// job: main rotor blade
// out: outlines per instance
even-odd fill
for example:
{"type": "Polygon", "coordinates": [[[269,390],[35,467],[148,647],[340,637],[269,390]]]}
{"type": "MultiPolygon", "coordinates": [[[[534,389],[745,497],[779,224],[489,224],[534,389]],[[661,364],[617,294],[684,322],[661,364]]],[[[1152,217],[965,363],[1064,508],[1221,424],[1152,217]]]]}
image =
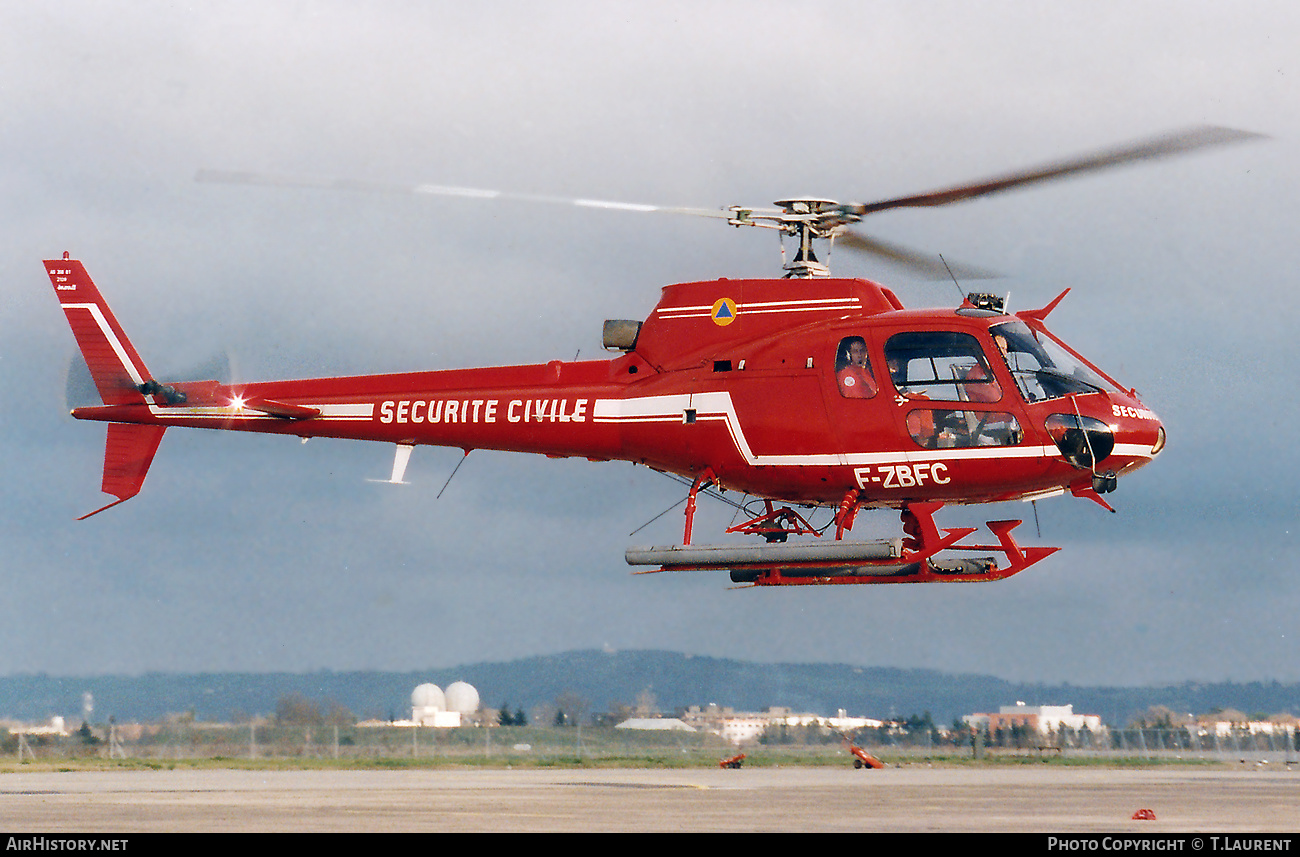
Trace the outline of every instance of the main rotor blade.
{"type": "Polygon", "coordinates": [[[996,279],[1003,276],[997,272],[958,262],[953,262],[894,243],[853,231],[846,230],[835,238],[835,246],[840,246],[890,261],[928,280],[947,280],[951,278],[966,280],[996,279]]]}
{"type": "Polygon", "coordinates": [[[572,198],[433,184],[403,185],[345,179],[329,179],[238,171],[211,170],[206,169],[197,171],[195,178],[196,182],[339,190],[378,193],[395,193],[569,205],[580,207],[640,212],[680,214],[726,219],[737,216],[732,210],[666,206],[582,198],[572,198]]]}
{"type": "Polygon", "coordinates": [[[1215,126],[1200,126],[1132,143],[983,180],[977,182],[922,194],[866,204],[848,204],[845,209],[855,214],[862,215],[895,208],[939,206],[1001,192],[1024,185],[1056,179],[1117,166],[1137,161],[1159,158],[1204,148],[1264,138],[1262,134],[1215,126]]]}

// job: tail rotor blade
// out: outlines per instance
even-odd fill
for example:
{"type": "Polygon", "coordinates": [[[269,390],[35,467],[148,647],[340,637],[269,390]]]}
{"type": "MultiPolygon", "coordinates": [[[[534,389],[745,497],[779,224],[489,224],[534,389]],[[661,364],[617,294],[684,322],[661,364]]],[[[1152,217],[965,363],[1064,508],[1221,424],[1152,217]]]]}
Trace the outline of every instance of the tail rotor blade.
{"type": "Polygon", "coordinates": [[[67,406],[70,411],[77,408],[102,404],[102,400],[96,387],[89,368],[83,356],[79,351],[72,357],[68,368],[65,393],[67,406]]]}

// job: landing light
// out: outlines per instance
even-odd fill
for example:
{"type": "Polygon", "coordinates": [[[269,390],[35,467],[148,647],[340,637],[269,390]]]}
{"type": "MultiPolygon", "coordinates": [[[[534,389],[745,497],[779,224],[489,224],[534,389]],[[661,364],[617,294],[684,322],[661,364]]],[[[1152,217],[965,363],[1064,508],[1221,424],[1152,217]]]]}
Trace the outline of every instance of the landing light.
{"type": "Polygon", "coordinates": [[[231,404],[234,409],[242,411],[244,409],[245,399],[241,396],[235,396],[232,400],[231,404]]]}
{"type": "Polygon", "coordinates": [[[1114,434],[1109,426],[1100,420],[1075,414],[1052,414],[1045,420],[1045,427],[1065,459],[1080,468],[1090,468],[1110,455],[1114,447],[1114,434]]]}
{"type": "Polygon", "coordinates": [[[1152,456],[1157,455],[1164,448],[1166,441],[1166,434],[1163,426],[1159,426],[1157,433],[1157,438],[1155,443],[1152,448],[1151,452],[1152,456]]]}

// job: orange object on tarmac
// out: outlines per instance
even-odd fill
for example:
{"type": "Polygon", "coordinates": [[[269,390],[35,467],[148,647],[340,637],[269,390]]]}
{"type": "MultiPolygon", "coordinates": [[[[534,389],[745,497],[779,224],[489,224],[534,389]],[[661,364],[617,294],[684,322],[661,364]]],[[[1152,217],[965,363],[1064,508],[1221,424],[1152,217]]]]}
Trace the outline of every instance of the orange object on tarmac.
{"type": "Polygon", "coordinates": [[[885,767],[884,763],[861,748],[850,743],[849,747],[851,755],[854,757],[854,768],[859,769],[865,768],[881,769],[885,767]]]}

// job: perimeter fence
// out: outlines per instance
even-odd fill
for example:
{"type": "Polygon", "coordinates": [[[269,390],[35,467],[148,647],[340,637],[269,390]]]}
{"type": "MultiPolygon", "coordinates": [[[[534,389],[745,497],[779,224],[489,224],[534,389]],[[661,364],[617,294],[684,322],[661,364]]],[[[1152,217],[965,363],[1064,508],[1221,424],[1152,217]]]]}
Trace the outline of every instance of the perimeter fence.
{"type": "Polygon", "coordinates": [[[598,727],[466,727],[446,729],[427,727],[312,727],[247,724],[237,726],[193,724],[182,727],[147,728],[117,727],[70,735],[8,735],[0,740],[0,754],[21,761],[50,761],[83,758],[117,758],[164,764],[170,761],[232,760],[264,760],[335,761],[367,766],[423,765],[444,762],[471,764],[570,764],[575,762],[628,760],[633,763],[679,765],[714,764],[720,757],[737,752],[719,736],[697,732],[649,732],[598,727]]]}
{"type": "Polygon", "coordinates": [[[913,733],[901,735],[882,729],[859,743],[881,755],[914,756],[918,755],[964,753],[971,756],[1093,759],[1169,761],[1179,760],[1230,761],[1300,764],[1300,734],[1293,729],[1282,729],[1272,732],[1253,732],[1247,729],[1207,730],[1196,728],[1133,728],[1055,731],[1045,734],[1026,729],[963,734],[948,732],[913,733]]]}
{"type": "MultiPolygon", "coordinates": [[[[65,735],[0,734],[0,755],[19,762],[109,758],[155,763],[213,760],[287,760],[379,766],[425,765],[442,763],[535,765],[589,763],[677,766],[711,765],[742,752],[757,764],[835,764],[851,760],[845,737],[830,730],[813,728],[779,729],[737,746],[710,732],[630,730],[603,726],[563,727],[503,726],[442,729],[428,727],[280,726],[265,724],[213,725],[195,723],[182,726],[114,726],[65,735]]],[[[1203,761],[1300,764],[1300,736],[1294,731],[1263,733],[1238,730],[1207,732],[1190,729],[1130,728],[1084,732],[963,734],[946,731],[865,730],[852,736],[853,742],[881,759],[903,763],[927,759],[978,759],[1203,761]]]]}

